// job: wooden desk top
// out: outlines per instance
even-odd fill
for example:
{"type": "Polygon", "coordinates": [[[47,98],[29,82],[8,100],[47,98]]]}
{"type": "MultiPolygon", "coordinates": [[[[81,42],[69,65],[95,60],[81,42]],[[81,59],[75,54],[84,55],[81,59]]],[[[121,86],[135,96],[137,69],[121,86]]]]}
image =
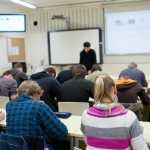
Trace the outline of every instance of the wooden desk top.
{"type": "Polygon", "coordinates": [[[67,126],[68,130],[68,135],[73,136],[76,131],[80,128],[81,122],[81,116],[72,116],[74,115],[70,116],[69,118],[65,119],[59,119],[67,126]]]}
{"type": "Polygon", "coordinates": [[[150,122],[140,122],[144,128],[144,132],[143,135],[144,139],[148,146],[150,146],[150,122]]]}
{"type": "MultiPolygon", "coordinates": [[[[69,136],[73,136],[74,133],[80,128],[81,122],[81,116],[75,116],[71,115],[69,118],[65,119],[60,119],[61,121],[62,122],[67,126],[68,130],[68,134],[69,136]]],[[[6,120],[0,122],[0,127],[1,127],[5,128],[6,126],[6,120]]],[[[1,110],[6,113],[5,110],[6,109],[0,109],[1,110]]]]}

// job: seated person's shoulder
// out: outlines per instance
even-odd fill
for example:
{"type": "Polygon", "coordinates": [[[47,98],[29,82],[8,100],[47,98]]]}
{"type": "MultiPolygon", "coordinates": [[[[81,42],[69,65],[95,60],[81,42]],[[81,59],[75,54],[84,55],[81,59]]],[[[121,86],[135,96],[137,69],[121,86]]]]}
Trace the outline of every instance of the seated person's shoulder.
{"type": "Polygon", "coordinates": [[[137,118],[135,114],[135,113],[130,110],[129,109],[126,115],[127,120],[129,124],[132,124],[135,120],[136,122],[137,118]]]}

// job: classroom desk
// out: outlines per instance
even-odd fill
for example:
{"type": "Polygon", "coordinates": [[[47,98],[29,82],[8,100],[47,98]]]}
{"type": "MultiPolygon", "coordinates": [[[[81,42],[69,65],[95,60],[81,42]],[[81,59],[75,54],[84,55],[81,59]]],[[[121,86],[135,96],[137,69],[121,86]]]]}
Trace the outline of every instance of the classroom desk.
{"type": "MultiPolygon", "coordinates": [[[[140,122],[144,128],[144,132],[143,135],[144,139],[148,146],[150,146],[150,122],[140,122]]],[[[74,133],[75,141],[75,147],[78,147],[79,149],[79,141],[83,141],[83,135],[80,129],[79,129],[74,133]]]]}
{"type": "MultiPolygon", "coordinates": [[[[70,139],[70,150],[73,150],[74,144],[74,133],[80,128],[81,122],[81,116],[75,116],[71,115],[69,118],[65,119],[59,119],[67,126],[68,130],[68,136],[70,139]]],[[[5,120],[1,122],[0,123],[0,127],[5,128],[6,128],[6,120],[5,120]]],[[[1,110],[4,112],[5,112],[5,109],[0,109],[1,110]]]]}
{"type": "Polygon", "coordinates": [[[59,119],[67,126],[68,130],[68,136],[70,139],[70,150],[73,150],[74,144],[74,133],[80,128],[81,122],[81,116],[75,116],[71,115],[69,118],[65,119],[59,119]]]}

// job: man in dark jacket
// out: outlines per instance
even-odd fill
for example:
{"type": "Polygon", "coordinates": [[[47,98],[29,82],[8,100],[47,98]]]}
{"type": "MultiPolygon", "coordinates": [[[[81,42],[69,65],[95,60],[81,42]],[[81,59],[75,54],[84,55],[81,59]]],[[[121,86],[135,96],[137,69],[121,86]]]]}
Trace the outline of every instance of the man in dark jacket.
{"type": "Polygon", "coordinates": [[[146,105],[150,105],[150,99],[148,95],[145,91],[140,83],[134,80],[133,80],[126,76],[122,76],[118,81],[116,81],[117,94],[118,98],[118,102],[123,103],[136,103],[138,99],[138,96],[142,101],[142,103],[146,105]]]}
{"type": "Polygon", "coordinates": [[[42,72],[40,72],[36,74],[31,75],[31,78],[29,79],[36,81],[43,90],[44,92],[42,96],[41,95],[41,100],[45,100],[44,101],[55,113],[57,110],[56,104],[55,102],[55,98],[58,98],[60,93],[60,85],[58,81],[54,78],[56,74],[56,71],[52,68],[48,68],[46,69],[42,72]]]}
{"type": "Polygon", "coordinates": [[[128,69],[123,70],[120,74],[119,77],[123,76],[127,76],[133,80],[135,80],[139,82],[143,87],[147,87],[148,85],[147,81],[146,80],[144,72],[140,71],[142,70],[137,69],[137,64],[136,64],[133,62],[132,62],[128,65],[128,69]]]}
{"type": "Polygon", "coordinates": [[[84,47],[84,51],[83,49],[80,53],[80,62],[78,63],[85,65],[87,72],[89,75],[91,73],[91,69],[93,65],[97,63],[96,56],[96,54],[94,50],[92,49],[90,49],[91,44],[89,42],[85,42],[83,45],[84,47]]]}
{"type": "Polygon", "coordinates": [[[91,81],[86,80],[85,77],[86,73],[86,69],[85,66],[81,65],[78,65],[74,67],[73,72],[73,79],[72,79],[68,81],[63,84],[62,83],[61,90],[60,99],[59,99],[60,101],[73,102],[87,102],[89,101],[89,97],[93,98],[93,93],[94,83],[91,81]]]}
{"type": "Polygon", "coordinates": [[[26,80],[28,80],[28,78],[26,74],[22,71],[23,67],[21,63],[17,63],[14,65],[14,69],[10,70],[13,76],[13,77],[16,81],[18,85],[18,88],[22,82],[26,80]]]}
{"type": "Polygon", "coordinates": [[[62,84],[67,81],[73,78],[72,73],[72,69],[73,71],[74,66],[73,66],[68,69],[70,70],[64,70],[59,73],[56,79],[57,79],[60,84],[62,84]]]}

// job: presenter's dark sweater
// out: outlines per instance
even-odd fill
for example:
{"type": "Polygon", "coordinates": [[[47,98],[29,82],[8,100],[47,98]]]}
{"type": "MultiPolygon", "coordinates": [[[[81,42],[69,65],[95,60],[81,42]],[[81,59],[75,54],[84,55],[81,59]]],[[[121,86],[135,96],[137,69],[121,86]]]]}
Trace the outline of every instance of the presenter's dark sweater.
{"type": "Polygon", "coordinates": [[[41,72],[36,74],[31,75],[31,80],[33,80],[37,82],[42,89],[44,91],[42,97],[41,95],[41,100],[45,100],[44,101],[55,113],[57,110],[56,104],[55,102],[55,98],[58,98],[60,94],[60,85],[58,81],[54,78],[45,72],[41,72]]]}
{"type": "Polygon", "coordinates": [[[89,101],[89,97],[93,98],[93,94],[94,84],[93,82],[82,78],[76,77],[74,77],[74,78],[68,81],[63,84],[62,83],[61,90],[60,99],[59,99],[60,101],[71,102],[87,102],[89,101]]]}
{"type": "Polygon", "coordinates": [[[96,54],[94,50],[92,49],[91,48],[87,54],[85,51],[86,50],[82,50],[80,53],[80,64],[81,64],[85,65],[86,69],[87,69],[87,71],[91,70],[92,66],[97,63],[96,58],[96,54]]]}

